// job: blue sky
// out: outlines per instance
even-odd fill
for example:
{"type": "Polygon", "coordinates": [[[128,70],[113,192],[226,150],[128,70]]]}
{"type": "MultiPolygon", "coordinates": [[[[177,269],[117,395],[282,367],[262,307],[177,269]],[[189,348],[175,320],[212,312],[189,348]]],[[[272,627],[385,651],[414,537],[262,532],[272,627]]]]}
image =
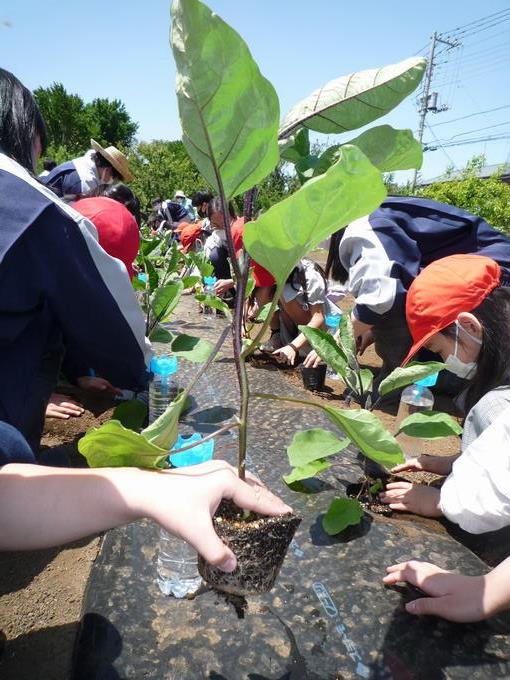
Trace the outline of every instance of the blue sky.
{"type": "MultiPolygon", "coordinates": [[[[180,130],[173,87],[175,73],[173,59],[168,45],[169,7],[167,0],[109,0],[89,0],[85,3],[63,3],[59,0],[3,0],[0,9],[0,65],[12,71],[29,89],[61,81],[68,90],[90,100],[95,97],[120,98],[139,125],[139,139],[179,138],[180,130]]],[[[243,35],[265,76],[273,83],[280,97],[282,115],[296,102],[329,80],[351,72],[393,63],[425,50],[434,31],[447,32],[489,15],[510,9],[509,1],[489,0],[483,4],[454,0],[431,0],[421,4],[401,0],[346,3],[339,0],[261,0],[249,3],[241,0],[209,0],[210,6],[243,35]]],[[[510,13],[471,27],[462,47],[440,55],[436,79],[439,103],[450,106],[447,112],[428,116],[424,140],[432,142],[434,133],[442,141],[510,132],[510,56],[507,48],[510,36],[510,13]],[[477,115],[483,111],[501,107],[498,111],[477,115]]],[[[510,139],[427,151],[422,172],[425,179],[440,174],[450,162],[460,168],[476,153],[485,153],[490,164],[510,161],[510,139]]],[[[395,126],[417,129],[418,117],[414,95],[383,120],[395,126]]]]}

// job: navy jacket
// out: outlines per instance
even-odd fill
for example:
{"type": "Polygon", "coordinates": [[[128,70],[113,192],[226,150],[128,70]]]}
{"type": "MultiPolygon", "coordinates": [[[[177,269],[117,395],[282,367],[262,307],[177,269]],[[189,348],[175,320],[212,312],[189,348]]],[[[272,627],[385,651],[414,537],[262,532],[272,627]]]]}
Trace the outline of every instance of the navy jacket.
{"type": "Polygon", "coordinates": [[[41,369],[45,364],[48,355],[61,343],[65,347],[67,368],[72,378],[88,374],[90,368],[120,388],[139,390],[146,385],[146,364],[150,358],[150,346],[144,335],[144,319],[123,266],[98,246],[96,229],[88,220],[66,205],[18,164],[0,152],[0,420],[12,424],[28,437],[28,423],[33,422],[34,396],[40,388],[41,369]]]}
{"type": "Polygon", "coordinates": [[[424,267],[436,260],[455,254],[477,254],[492,258],[499,263],[506,275],[510,275],[510,239],[492,227],[483,219],[458,208],[427,199],[412,197],[389,197],[380,207],[368,216],[352,222],[344,231],[339,248],[340,262],[349,273],[348,290],[356,299],[354,314],[360,321],[373,325],[389,314],[405,315],[405,301],[407,292],[412,282],[424,267]]]}

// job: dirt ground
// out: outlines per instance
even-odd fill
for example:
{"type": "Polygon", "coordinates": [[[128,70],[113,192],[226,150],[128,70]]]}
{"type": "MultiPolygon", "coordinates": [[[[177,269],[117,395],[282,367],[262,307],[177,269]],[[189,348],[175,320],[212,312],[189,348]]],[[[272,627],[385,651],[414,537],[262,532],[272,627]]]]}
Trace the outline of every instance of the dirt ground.
{"type": "MultiPolygon", "coordinates": [[[[83,597],[90,570],[99,550],[100,537],[96,536],[76,542],[63,548],[25,552],[0,553],[0,679],[5,680],[66,680],[70,677],[72,649],[80,617],[83,597]]],[[[47,419],[42,444],[46,447],[63,445],[72,465],[79,466],[83,463],[76,450],[76,441],[91,427],[95,427],[110,418],[113,410],[111,398],[93,397],[72,389],[68,390],[87,409],[81,417],[67,420],[47,419]]]]}

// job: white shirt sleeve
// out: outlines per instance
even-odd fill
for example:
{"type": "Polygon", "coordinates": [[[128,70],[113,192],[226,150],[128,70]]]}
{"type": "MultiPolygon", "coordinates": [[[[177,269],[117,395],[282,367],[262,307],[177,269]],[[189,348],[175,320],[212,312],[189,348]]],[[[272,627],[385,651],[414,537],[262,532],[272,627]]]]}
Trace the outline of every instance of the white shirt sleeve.
{"type": "Polygon", "coordinates": [[[498,417],[462,454],[453,465],[452,472],[446,480],[441,490],[440,503],[443,514],[450,520],[471,533],[478,534],[499,529],[510,524],[510,407],[507,407],[498,417]]]}

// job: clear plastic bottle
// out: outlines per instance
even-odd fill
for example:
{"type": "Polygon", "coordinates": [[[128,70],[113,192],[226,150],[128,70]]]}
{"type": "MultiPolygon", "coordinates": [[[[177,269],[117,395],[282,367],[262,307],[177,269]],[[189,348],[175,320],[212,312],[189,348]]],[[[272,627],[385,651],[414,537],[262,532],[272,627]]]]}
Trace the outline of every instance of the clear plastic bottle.
{"type": "MultiPolygon", "coordinates": [[[[331,335],[335,335],[339,327],[342,317],[342,313],[341,312],[337,313],[332,313],[325,316],[325,322],[327,330],[331,335]]],[[[326,375],[329,379],[334,380],[339,380],[338,374],[332,369],[328,366],[326,375]]]]}
{"type": "Polygon", "coordinates": [[[149,422],[153,422],[165,411],[168,406],[176,397],[178,393],[178,385],[174,376],[178,368],[177,358],[175,356],[161,355],[152,359],[150,366],[153,377],[149,387],[149,422]]]}
{"type": "MultiPolygon", "coordinates": [[[[410,415],[419,412],[428,411],[432,410],[434,403],[434,396],[428,387],[435,385],[437,378],[437,373],[405,388],[402,393],[395,423],[397,433],[401,422],[410,415]]],[[[396,437],[406,459],[416,457],[422,453],[423,443],[421,439],[401,433],[396,437]]]]}
{"type": "MultiPolygon", "coordinates": [[[[205,295],[215,296],[214,286],[217,280],[215,276],[210,277],[204,277],[203,282],[204,280],[204,291],[205,295]]],[[[211,314],[215,311],[210,307],[208,305],[204,305],[203,314],[211,314]]]]}
{"type": "MultiPolygon", "coordinates": [[[[197,592],[202,583],[202,578],[198,572],[197,561],[197,554],[194,548],[184,541],[163,529],[160,529],[160,539],[157,560],[157,583],[162,593],[180,599],[197,592]]],[[[183,467],[204,462],[212,458],[214,450],[214,440],[198,443],[202,438],[197,432],[188,437],[179,436],[173,448],[177,450],[197,441],[197,446],[181,453],[170,454],[170,462],[176,467],[183,467]]]]}

